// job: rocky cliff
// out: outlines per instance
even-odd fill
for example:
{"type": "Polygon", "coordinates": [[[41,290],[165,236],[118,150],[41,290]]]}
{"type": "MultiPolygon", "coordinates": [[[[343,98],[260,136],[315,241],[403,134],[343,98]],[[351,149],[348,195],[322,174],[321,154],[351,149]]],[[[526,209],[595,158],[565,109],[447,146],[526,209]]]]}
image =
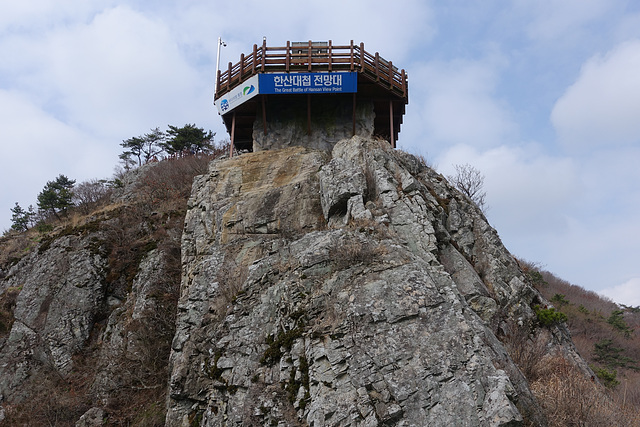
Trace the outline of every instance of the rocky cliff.
{"type": "MultiPolygon", "coordinates": [[[[182,238],[182,280],[175,336],[172,345],[167,425],[403,425],[520,425],[525,419],[539,425],[545,423],[525,380],[498,338],[514,327],[529,328],[536,323],[532,306],[542,301],[480,211],[442,178],[411,155],[390,149],[386,143],[357,137],[339,142],[330,153],[296,148],[252,154],[210,165],[209,173],[195,180],[182,238]]],[[[560,351],[580,364],[564,328],[559,327],[548,338],[548,352],[560,351]]]]}
{"type": "MultiPolygon", "coordinates": [[[[122,196],[117,207],[97,213],[81,224],[61,230],[4,272],[0,287],[3,298],[12,297],[11,321],[0,339],[0,415],[4,416],[38,393],[38,386],[65,387],[82,391],[83,404],[67,415],[69,424],[100,425],[104,422],[116,423],[119,408],[132,406],[131,396],[138,396],[141,414],[128,422],[146,425],[163,422],[170,426],[293,425],[325,426],[428,425],[492,426],[545,425],[545,418],[520,367],[514,364],[516,344],[543,340],[543,354],[560,354],[585,372],[589,370],[576,352],[564,325],[541,328],[531,307],[545,303],[477,207],[414,156],[390,148],[386,142],[358,136],[340,141],[330,151],[296,147],[252,153],[211,163],[207,172],[195,178],[182,227],[180,211],[139,212],[122,196]],[[144,418],[150,401],[163,403],[154,407],[155,415],[144,418]]],[[[71,405],[66,399],[51,405],[71,405]]]]}

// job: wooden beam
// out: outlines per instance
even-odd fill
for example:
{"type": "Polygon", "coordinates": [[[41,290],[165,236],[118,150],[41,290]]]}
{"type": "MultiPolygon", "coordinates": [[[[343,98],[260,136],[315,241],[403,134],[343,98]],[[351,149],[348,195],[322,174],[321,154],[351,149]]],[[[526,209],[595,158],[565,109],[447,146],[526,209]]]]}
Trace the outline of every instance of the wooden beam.
{"type": "Polygon", "coordinates": [[[308,135],[311,135],[311,95],[309,94],[307,94],[307,115],[308,135]]]}
{"type": "Polygon", "coordinates": [[[352,136],[355,136],[356,132],[356,93],[353,93],[352,113],[352,136]]]}
{"type": "Polygon", "coordinates": [[[251,74],[254,75],[255,75],[256,71],[257,59],[257,46],[255,43],[253,46],[253,54],[252,65],[251,74]]]}
{"type": "Polygon", "coordinates": [[[266,103],[265,101],[266,95],[261,95],[262,109],[263,129],[264,135],[267,135],[267,124],[266,107],[266,103]]]}
{"type": "Polygon", "coordinates": [[[407,89],[406,74],[404,69],[402,69],[401,74],[402,82],[403,98],[405,99],[405,103],[407,100],[407,89]]]}
{"type": "Polygon", "coordinates": [[[394,126],[393,111],[393,101],[389,99],[389,108],[390,128],[390,138],[391,146],[396,149],[395,136],[394,126]]]}
{"type": "Polygon", "coordinates": [[[220,93],[221,75],[221,70],[218,70],[217,74],[216,93],[214,94],[214,98],[215,100],[218,96],[219,91],[220,93]]]}
{"type": "Polygon", "coordinates": [[[285,71],[288,72],[290,71],[291,54],[291,50],[290,41],[287,41],[286,51],[285,58],[285,71]]]}
{"type": "Polygon", "coordinates": [[[236,112],[234,111],[233,110],[231,131],[230,146],[230,151],[229,158],[233,157],[234,145],[235,130],[236,120],[236,112]]]}
{"type": "Polygon", "coordinates": [[[350,71],[353,72],[354,70],[354,42],[352,39],[350,42],[350,71]]]}

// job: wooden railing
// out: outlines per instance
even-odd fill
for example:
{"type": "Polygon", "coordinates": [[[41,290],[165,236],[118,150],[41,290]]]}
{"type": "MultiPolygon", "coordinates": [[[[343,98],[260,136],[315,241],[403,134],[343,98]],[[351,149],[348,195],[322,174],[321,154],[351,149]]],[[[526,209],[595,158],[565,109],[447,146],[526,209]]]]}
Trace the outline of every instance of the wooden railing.
{"type": "Polygon", "coordinates": [[[356,71],[365,75],[387,89],[407,100],[408,77],[404,69],[400,70],[389,61],[384,60],[377,52],[373,55],[365,51],[364,44],[354,45],[353,40],[347,45],[332,45],[331,41],[324,43],[293,43],[289,42],[283,47],[266,47],[266,39],[261,46],[254,44],[252,53],[248,55],[241,54],[240,61],[235,64],[229,62],[227,70],[218,70],[215,100],[249,78],[259,73],[270,72],[301,72],[324,71],[356,71]]]}

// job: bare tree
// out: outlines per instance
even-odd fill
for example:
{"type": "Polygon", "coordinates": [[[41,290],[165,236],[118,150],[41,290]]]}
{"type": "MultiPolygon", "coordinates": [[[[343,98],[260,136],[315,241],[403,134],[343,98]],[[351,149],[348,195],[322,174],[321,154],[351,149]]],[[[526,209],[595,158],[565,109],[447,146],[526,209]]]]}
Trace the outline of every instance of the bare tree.
{"type": "Polygon", "coordinates": [[[486,207],[485,203],[486,193],[483,189],[484,183],[484,176],[480,171],[469,164],[462,165],[454,165],[457,174],[448,176],[448,180],[460,191],[469,198],[486,214],[486,207]]]}

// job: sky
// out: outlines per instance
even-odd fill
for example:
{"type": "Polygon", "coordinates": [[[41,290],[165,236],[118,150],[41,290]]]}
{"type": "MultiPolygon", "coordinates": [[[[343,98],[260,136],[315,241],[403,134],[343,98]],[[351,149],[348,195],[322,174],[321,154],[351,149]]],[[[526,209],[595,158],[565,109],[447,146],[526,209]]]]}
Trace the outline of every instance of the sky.
{"type": "Polygon", "coordinates": [[[455,173],[454,165],[468,163],[484,174],[489,220],[510,252],[568,281],[627,305],[640,306],[640,2],[629,0],[487,0],[483,1],[375,0],[275,1],[167,0],[24,0],[0,3],[0,232],[11,227],[11,209],[17,201],[23,207],[36,204],[36,197],[47,182],[62,174],[78,182],[112,177],[125,139],[146,133],[154,128],[191,123],[216,133],[218,141],[228,137],[212,101],[218,36],[224,39],[220,63],[236,62],[266,35],[268,46],[283,46],[289,41],[333,41],[334,45],[365,42],[365,47],[407,71],[409,78],[409,102],[398,141],[399,148],[421,155],[443,175],[455,173]]]}

